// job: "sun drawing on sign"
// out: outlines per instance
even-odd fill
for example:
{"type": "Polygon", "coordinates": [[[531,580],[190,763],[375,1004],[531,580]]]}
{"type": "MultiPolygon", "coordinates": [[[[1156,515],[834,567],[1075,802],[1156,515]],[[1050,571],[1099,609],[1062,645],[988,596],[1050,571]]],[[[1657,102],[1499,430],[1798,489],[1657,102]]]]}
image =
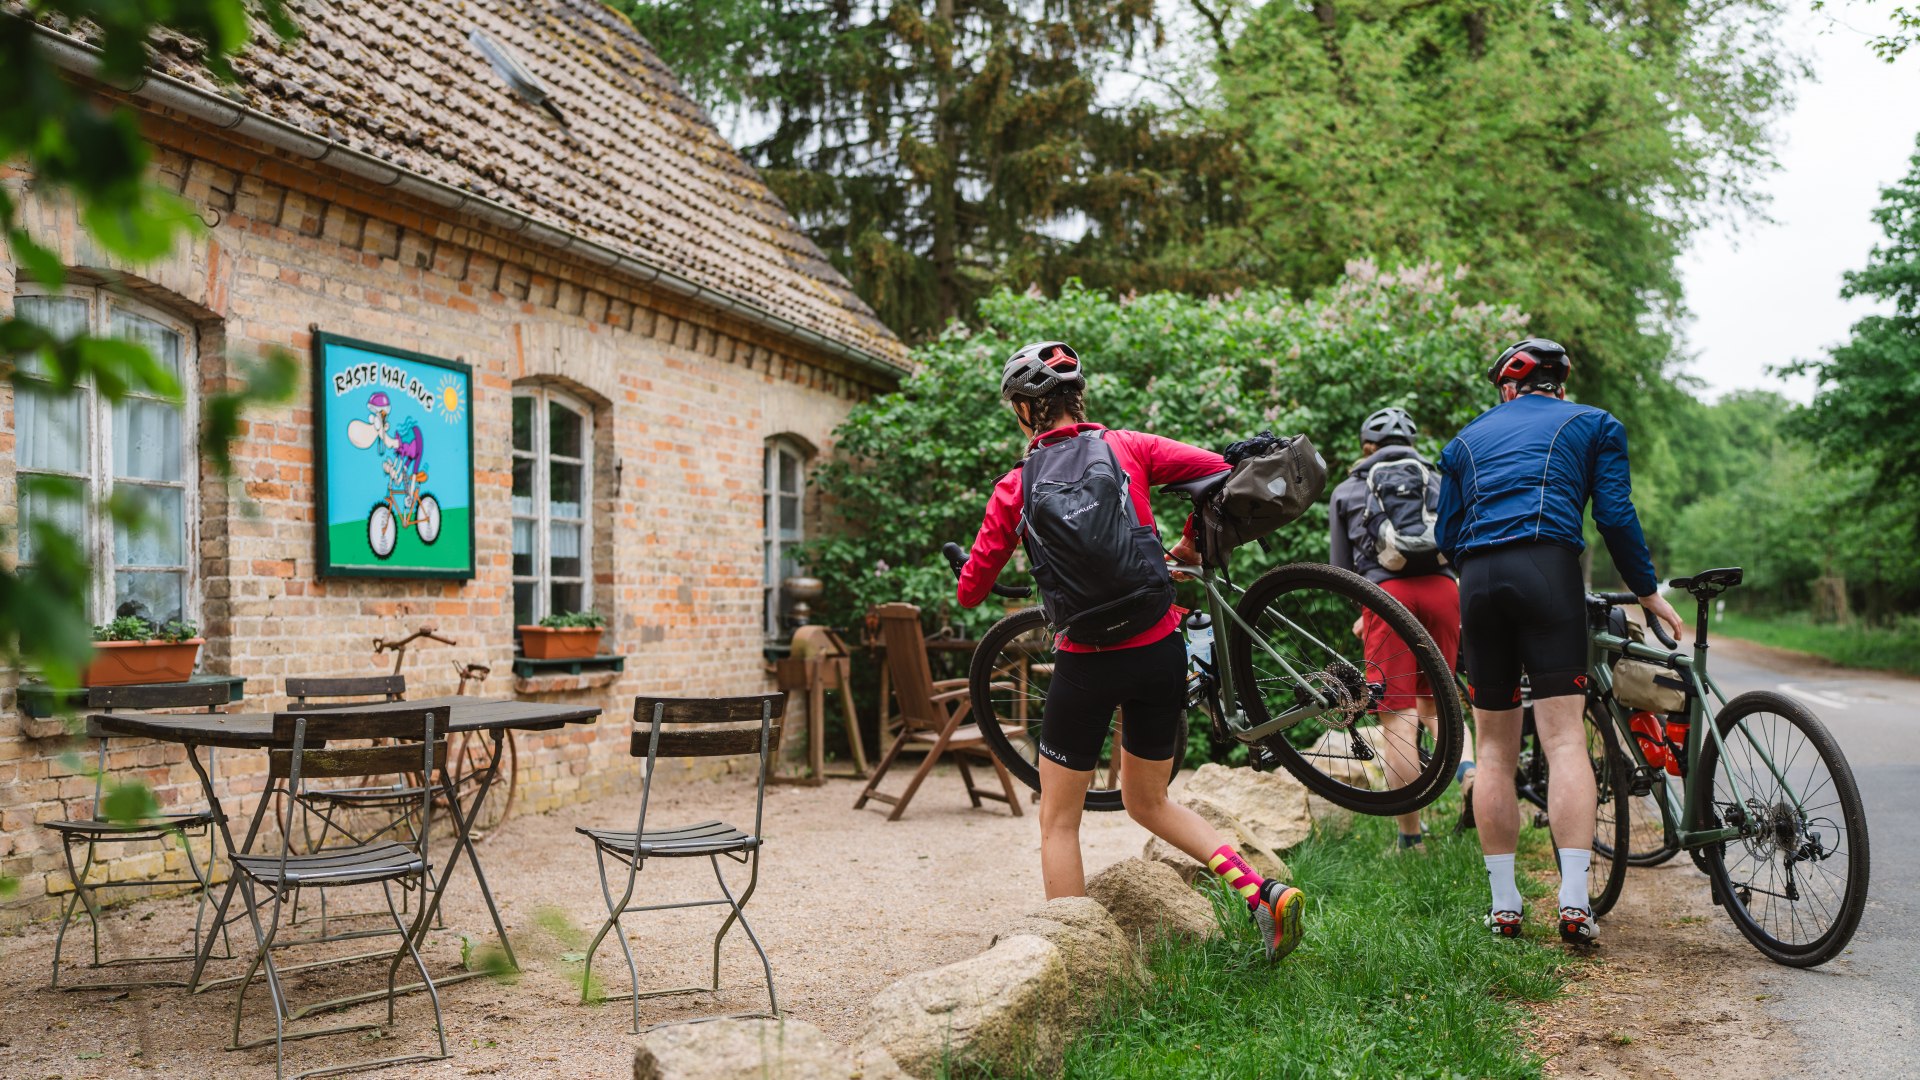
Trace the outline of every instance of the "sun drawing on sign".
{"type": "Polygon", "coordinates": [[[443,377],[439,392],[440,404],[439,413],[448,423],[455,423],[461,420],[464,403],[461,396],[461,384],[459,379],[451,374],[443,377]]]}

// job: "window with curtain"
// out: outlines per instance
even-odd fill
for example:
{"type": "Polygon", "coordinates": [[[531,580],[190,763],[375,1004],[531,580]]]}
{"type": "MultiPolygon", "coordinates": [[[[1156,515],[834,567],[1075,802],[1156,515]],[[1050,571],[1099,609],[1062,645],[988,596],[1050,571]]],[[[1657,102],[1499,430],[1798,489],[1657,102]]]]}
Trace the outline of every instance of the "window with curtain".
{"type": "Polygon", "coordinates": [[[787,438],[775,438],[767,443],[764,462],[763,527],[763,629],[770,638],[778,636],[784,632],[783,614],[785,605],[781,584],[784,579],[801,573],[795,552],[804,535],[803,501],[805,480],[806,456],[799,444],[787,438]]]}
{"type": "Polygon", "coordinates": [[[138,392],[113,403],[84,380],[73,392],[55,393],[38,358],[24,358],[14,392],[17,467],[20,480],[18,554],[22,566],[34,563],[33,524],[51,523],[83,545],[95,570],[88,617],[103,622],[117,615],[140,615],[157,622],[195,618],[189,512],[194,503],[195,468],[190,410],[196,369],[192,328],[184,322],[104,290],[74,289],[54,294],[24,290],[16,299],[16,313],[63,336],[83,331],[140,342],[181,384],[187,400],[181,404],[138,392]],[[138,509],[138,527],[118,523],[102,507],[110,499],[138,509]],[[34,489],[38,484],[59,483],[78,493],[78,499],[62,499],[34,489]]]}
{"type": "Polygon", "coordinates": [[[586,609],[591,605],[589,554],[591,550],[590,509],[592,416],[587,405],[557,390],[539,386],[515,387],[512,405],[512,566],[515,625],[531,624],[548,615],[586,609]]]}

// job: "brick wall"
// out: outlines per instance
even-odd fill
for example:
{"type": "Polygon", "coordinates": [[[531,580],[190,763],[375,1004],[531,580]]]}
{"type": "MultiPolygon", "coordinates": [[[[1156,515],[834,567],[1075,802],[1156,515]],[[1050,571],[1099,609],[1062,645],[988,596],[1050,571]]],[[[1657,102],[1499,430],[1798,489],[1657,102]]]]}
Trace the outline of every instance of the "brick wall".
{"type": "MultiPolygon", "coordinates": [[[[640,690],[695,695],[767,690],[761,651],[761,454],[767,438],[788,432],[824,449],[850,404],[877,389],[876,378],[837,359],[557,257],[325,169],[242,146],[168,116],[148,114],[158,176],[201,209],[211,228],[160,263],[119,268],[88,241],[67,204],[27,195],[24,225],[86,281],[123,273],[126,287],[198,326],[202,393],[227,386],[230,361],[279,346],[309,364],[310,326],[472,364],[477,574],[470,582],[317,579],[311,383],[290,404],[247,415],[231,486],[203,467],[198,512],[197,607],[206,638],[200,670],[245,675],[248,712],[279,707],[286,676],[381,673],[370,642],[432,623],[459,647],[423,646],[407,662],[411,697],[454,691],[453,659],[493,665],[484,693],[591,702],[607,710],[600,725],[520,736],[520,814],[633,787],[639,777],[626,751],[626,703],[640,690]],[[609,643],[629,657],[624,675],[515,681],[509,671],[513,645],[510,575],[510,389],[521,379],[554,382],[595,406],[594,606],[610,617],[609,643]]],[[[39,822],[91,813],[93,785],[62,754],[87,747],[18,716],[10,691],[0,691],[0,872],[21,879],[21,892],[0,907],[0,927],[48,914],[67,885],[53,838],[39,822]]],[[[115,741],[107,763],[115,775],[142,775],[169,806],[198,803],[201,788],[177,746],[115,741]]],[[[222,798],[244,813],[264,782],[261,755],[222,751],[222,798]]],[[[0,523],[15,520],[12,393],[0,386],[0,523]]],[[[161,862],[151,851],[105,868],[104,874],[136,878],[161,862]]],[[[0,311],[12,309],[16,264],[0,256],[0,311]]]]}

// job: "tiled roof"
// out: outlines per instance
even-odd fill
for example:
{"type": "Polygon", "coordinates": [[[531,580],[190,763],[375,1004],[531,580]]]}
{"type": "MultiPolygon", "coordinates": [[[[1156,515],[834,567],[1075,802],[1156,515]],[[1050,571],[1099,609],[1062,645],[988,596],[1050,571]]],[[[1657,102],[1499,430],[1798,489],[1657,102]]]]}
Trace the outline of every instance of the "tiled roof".
{"type": "Polygon", "coordinates": [[[770,189],[719,133],[708,114],[681,91],[666,66],[625,19],[593,0],[297,0],[293,7],[304,36],[282,47],[267,32],[236,64],[238,86],[221,85],[196,62],[197,44],[176,39],[160,42],[155,66],[162,72],[419,175],[467,191],[664,269],[902,368],[905,349],[804,234],[770,189]],[[474,29],[506,47],[547,89],[565,124],[516,94],[468,39],[474,29]]]}

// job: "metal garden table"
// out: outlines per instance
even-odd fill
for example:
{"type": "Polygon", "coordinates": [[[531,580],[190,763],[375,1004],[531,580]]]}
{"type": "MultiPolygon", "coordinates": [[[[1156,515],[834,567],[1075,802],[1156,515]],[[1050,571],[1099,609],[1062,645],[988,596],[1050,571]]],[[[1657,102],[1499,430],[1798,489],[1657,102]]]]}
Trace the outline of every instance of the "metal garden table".
{"type": "MultiPolygon", "coordinates": [[[[437,881],[421,924],[422,934],[436,916],[455,867],[464,853],[484,899],[509,968],[518,971],[518,964],[471,838],[471,824],[477,820],[502,758],[501,745],[508,730],[538,731],[597,721],[600,708],[517,700],[455,696],[356,706],[355,712],[448,707],[450,733],[487,732],[495,744],[492,760],[464,808],[455,801],[449,815],[457,826],[454,846],[437,881]]],[[[267,750],[291,748],[291,742],[274,738],[273,713],[201,714],[120,714],[92,713],[88,719],[89,736],[143,738],[182,744],[202,786],[228,852],[249,851],[257,837],[269,800],[263,797],[250,822],[244,842],[236,846],[209,769],[196,753],[200,747],[219,748],[267,750]]],[[[241,977],[201,981],[217,934],[209,933],[196,959],[188,984],[194,994],[238,981],[241,977]]],[[[297,1016],[386,996],[382,990],[308,1005],[297,1016]]],[[[216,910],[214,928],[224,926],[237,881],[230,873],[216,910]]],[[[439,986],[492,972],[474,970],[435,980],[439,986]]],[[[290,971],[354,960],[352,956],[282,969],[290,971]]],[[[407,990],[423,989],[425,984],[415,984],[407,990]]]]}

